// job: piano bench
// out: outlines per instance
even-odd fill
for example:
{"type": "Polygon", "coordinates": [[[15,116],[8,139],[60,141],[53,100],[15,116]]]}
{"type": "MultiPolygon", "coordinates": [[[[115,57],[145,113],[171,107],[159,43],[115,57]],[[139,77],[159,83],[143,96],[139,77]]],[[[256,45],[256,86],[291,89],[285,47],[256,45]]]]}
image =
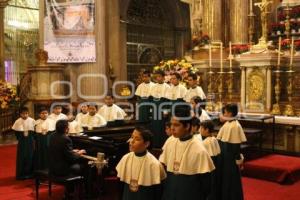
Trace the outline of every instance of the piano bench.
{"type": "MultiPolygon", "coordinates": [[[[51,175],[50,177],[49,172],[49,170],[47,169],[45,170],[36,170],[34,173],[35,177],[35,181],[36,199],[38,200],[39,196],[39,187],[41,183],[41,180],[48,180],[48,193],[49,197],[51,196],[52,192],[52,183],[65,186],[65,187],[69,185],[80,186],[82,185],[84,179],[83,176],[73,175],[71,175],[63,177],[59,177],[51,175]]],[[[67,193],[65,194],[68,196],[70,195],[66,189],[67,193]]],[[[76,189],[80,187],[75,188],[76,189]]]]}

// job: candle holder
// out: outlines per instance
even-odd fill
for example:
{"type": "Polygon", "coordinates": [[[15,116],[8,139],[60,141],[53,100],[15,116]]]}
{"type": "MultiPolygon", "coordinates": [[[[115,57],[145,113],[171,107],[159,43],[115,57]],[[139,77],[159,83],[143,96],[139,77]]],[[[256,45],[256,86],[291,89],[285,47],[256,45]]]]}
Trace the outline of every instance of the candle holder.
{"type": "Polygon", "coordinates": [[[290,64],[290,67],[288,71],[286,71],[288,74],[288,81],[287,88],[288,100],[288,104],[285,106],[284,115],[289,116],[294,116],[295,113],[294,110],[292,103],[292,99],[293,85],[293,76],[294,70],[293,72],[292,67],[290,64]]]}
{"type": "Polygon", "coordinates": [[[215,107],[215,111],[220,111],[222,109],[223,105],[222,101],[223,93],[223,74],[227,73],[226,72],[220,71],[219,73],[218,71],[219,77],[218,93],[218,102],[217,102],[215,107]]]}
{"type": "Polygon", "coordinates": [[[282,73],[282,71],[280,71],[280,67],[278,66],[277,65],[277,70],[274,71],[274,72],[276,75],[276,83],[274,87],[275,97],[276,102],[277,103],[273,104],[273,107],[271,113],[274,115],[281,115],[280,105],[279,104],[281,88],[280,79],[280,73],[282,73]]]}
{"type": "Polygon", "coordinates": [[[210,71],[208,72],[209,76],[209,80],[208,91],[208,96],[210,96],[209,100],[206,105],[206,108],[205,108],[207,111],[212,112],[214,109],[212,99],[212,92],[213,94],[212,85],[212,76],[214,73],[211,68],[210,66],[210,71]]]}
{"type": "Polygon", "coordinates": [[[228,89],[229,103],[233,102],[232,101],[233,87],[233,75],[235,72],[230,69],[231,70],[227,72],[229,75],[228,85],[228,89]]]}

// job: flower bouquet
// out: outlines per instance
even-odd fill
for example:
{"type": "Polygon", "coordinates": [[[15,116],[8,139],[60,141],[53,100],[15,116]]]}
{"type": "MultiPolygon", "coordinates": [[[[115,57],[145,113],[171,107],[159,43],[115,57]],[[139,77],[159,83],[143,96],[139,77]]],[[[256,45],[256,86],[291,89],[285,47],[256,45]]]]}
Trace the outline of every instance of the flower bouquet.
{"type": "Polygon", "coordinates": [[[7,109],[13,107],[18,107],[20,103],[20,99],[17,94],[17,90],[16,86],[14,86],[10,83],[0,80],[0,109],[7,109]]]}

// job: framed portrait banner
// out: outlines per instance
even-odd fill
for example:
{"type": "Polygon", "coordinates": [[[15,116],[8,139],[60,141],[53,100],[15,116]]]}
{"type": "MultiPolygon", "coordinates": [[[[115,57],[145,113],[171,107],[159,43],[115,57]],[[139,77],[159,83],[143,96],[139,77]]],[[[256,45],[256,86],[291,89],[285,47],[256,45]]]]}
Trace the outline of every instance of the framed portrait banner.
{"type": "Polygon", "coordinates": [[[94,0],[69,0],[65,1],[51,0],[45,0],[44,32],[44,48],[48,53],[48,63],[79,63],[96,62],[95,32],[95,4],[94,0]]]}

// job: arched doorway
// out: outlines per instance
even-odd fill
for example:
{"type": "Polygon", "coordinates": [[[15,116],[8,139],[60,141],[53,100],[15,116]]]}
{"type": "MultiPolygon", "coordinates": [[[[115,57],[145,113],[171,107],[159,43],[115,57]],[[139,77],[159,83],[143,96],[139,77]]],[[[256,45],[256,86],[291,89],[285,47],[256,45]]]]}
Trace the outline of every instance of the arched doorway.
{"type": "Polygon", "coordinates": [[[182,57],[184,46],[189,39],[190,31],[188,6],[178,0],[163,0],[165,1],[157,0],[129,0],[127,5],[126,16],[127,40],[126,44],[127,50],[127,76],[128,80],[136,80],[138,72],[142,69],[152,69],[153,66],[157,64],[162,60],[178,58],[182,57]]]}

